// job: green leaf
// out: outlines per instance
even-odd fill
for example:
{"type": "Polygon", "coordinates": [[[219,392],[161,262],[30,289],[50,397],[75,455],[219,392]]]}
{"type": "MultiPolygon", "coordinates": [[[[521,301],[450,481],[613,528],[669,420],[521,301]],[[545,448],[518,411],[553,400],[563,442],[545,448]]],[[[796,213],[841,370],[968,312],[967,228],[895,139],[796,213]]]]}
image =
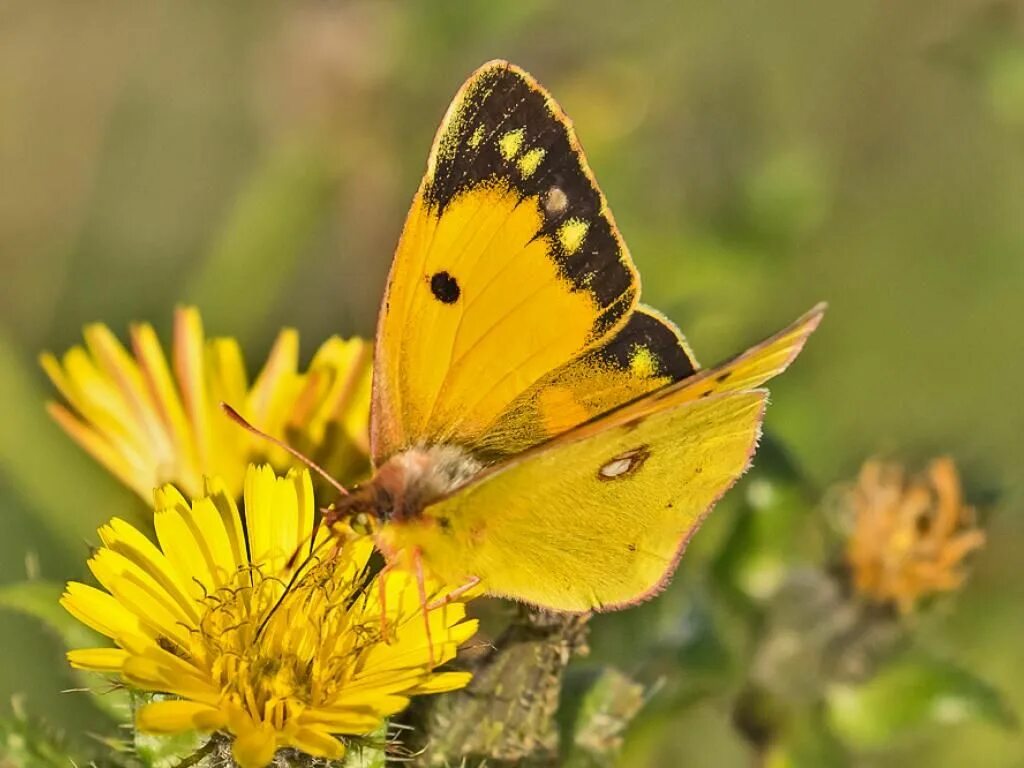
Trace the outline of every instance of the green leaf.
{"type": "Polygon", "coordinates": [[[272,154],[243,190],[199,272],[193,279],[185,296],[200,307],[206,323],[212,328],[230,328],[232,335],[244,337],[255,329],[315,234],[327,219],[340,177],[340,163],[327,141],[317,139],[284,146],[272,154]],[[244,285],[244,299],[225,292],[244,285]]]}
{"type": "Polygon", "coordinates": [[[911,658],[892,664],[866,683],[858,685],[832,685],[827,694],[829,717],[832,727],[850,745],[863,748],[873,748],[887,745],[903,733],[931,725],[949,725],[973,720],[986,722],[1004,727],[1013,727],[1017,724],[1015,715],[999,692],[993,687],[970,672],[947,662],[924,658],[911,658]]]}
{"type": "MultiPolygon", "coordinates": [[[[61,607],[58,601],[64,589],[59,585],[41,581],[34,581],[0,586],[0,608],[11,610],[36,618],[58,635],[67,649],[110,646],[110,641],[81,624],[61,607]]],[[[82,688],[88,691],[96,706],[117,722],[125,722],[129,719],[130,709],[127,694],[122,688],[111,689],[109,685],[97,686],[98,676],[73,669],[72,675],[82,688]]]]}

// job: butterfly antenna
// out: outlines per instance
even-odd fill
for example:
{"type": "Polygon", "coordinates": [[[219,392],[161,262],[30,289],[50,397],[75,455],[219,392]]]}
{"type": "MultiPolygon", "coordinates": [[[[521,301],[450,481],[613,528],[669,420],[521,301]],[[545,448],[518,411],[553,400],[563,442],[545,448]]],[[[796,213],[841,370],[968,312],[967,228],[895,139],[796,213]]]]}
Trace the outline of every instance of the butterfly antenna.
{"type": "Polygon", "coordinates": [[[284,450],[307,467],[317,473],[323,478],[342,495],[348,495],[348,490],[335,479],[325,470],[309,458],[284,442],[260,430],[251,424],[230,405],[222,401],[219,406],[234,422],[254,435],[263,439],[284,450]]]}
{"type": "MultiPolygon", "coordinates": [[[[286,562],[285,567],[290,570],[295,567],[303,550],[316,538],[323,523],[321,518],[316,525],[311,533],[304,536],[286,562]]],[[[309,557],[303,563],[304,567],[315,553],[315,550],[311,549],[309,557]]]]}
{"type": "Polygon", "coordinates": [[[294,570],[283,592],[256,630],[256,640],[259,638],[272,617],[278,609],[295,584],[299,577],[307,572],[307,566],[319,557],[318,550],[329,542],[324,542],[316,548],[312,548],[304,560],[295,568],[296,562],[301,551],[311,539],[307,536],[288,559],[286,567],[294,570]]]}

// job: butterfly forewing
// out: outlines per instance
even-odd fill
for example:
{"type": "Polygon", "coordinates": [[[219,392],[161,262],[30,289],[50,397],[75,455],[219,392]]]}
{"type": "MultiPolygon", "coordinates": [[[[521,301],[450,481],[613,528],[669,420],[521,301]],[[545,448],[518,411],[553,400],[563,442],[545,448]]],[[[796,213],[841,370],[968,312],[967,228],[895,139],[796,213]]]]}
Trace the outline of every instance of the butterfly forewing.
{"type": "Polygon", "coordinates": [[[627,321],[640,292],[636,271],[604,200],[588,168],[568,120],[547,93],[526,73],[504,62],[492,62],[470,77],[451,105],[436,138],[425,177],[413,203],[393,263],[378,328],[373,407],[373,452],[376,463],[413,444],[452,442],[474,449],[513,401],[554,370],[609,341],[627,321]]]}

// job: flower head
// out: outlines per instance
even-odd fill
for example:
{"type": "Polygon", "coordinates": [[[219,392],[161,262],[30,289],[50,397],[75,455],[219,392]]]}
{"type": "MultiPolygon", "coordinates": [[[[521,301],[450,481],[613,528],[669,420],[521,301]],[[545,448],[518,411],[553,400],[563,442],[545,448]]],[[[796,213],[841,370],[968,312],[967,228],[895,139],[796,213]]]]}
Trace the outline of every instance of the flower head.
{"type": "Polygon", "coordinates": [[[80,444],[117,477],[147,500],[155,487],[171,481],[192,497],[203,493],[203,477],[221,477],[230,496],[238,497],[248,462],[265,459],[281,470],[294,464],[288,455],[236,426],[217,407],[225,401],[255,425],[306,453],[345,483],[367,471],[367,442],[371,362],[370,345],[359,339],[330,338],[315,354],[307,372],[298,372],[298,335],[294,330],[281,331],[261,371],[250,385],[238,341],[230,338],[206,339],[199,313],[195,308],[179,308],[175,314],[170,365],[151,325],[143,324],[131,327],[131,354],[105,325],[93,324],[84,329],[85,347],[72,347],[60,361],[50,353],[41,357],[43,367],[70,407],[50,402],[51,415],[80,444]]]}
{"type": "Polygon", "coordinates": [[[845,555],[857,593],[878,602],[893,603],[903,612],[909,612],[919,600],[931,594],[958,589],[966,578],[962,566],[965,556],[984,545],[985,534],[976,528],[974,510],[963,503],[958,475],[953,460],[942,458],[933,461],[925,472],[909,479],[901,466],[870,459],[861,469],[857,483],[846,495],[846,506],[852,514],[852,531],[847,541],[845,555]]]}
{"type": "Polygon", "coordinates": [[[146,704],[137,714],[137,727],[147,732],[170,733],[194,729],[233,733],[233,753],[243,768],[257,768],[270,762],[277,748],[291,746],[314,756],[339,758],[345,750],[337,734],[367,734],[378,728],[382,719],[403,709],[412,695],[453,690],[468,683],[469,673],[436,671],[476,629],[460,600],[430,608],[430,602],[445,594],[443,586],[427,581],[428,606],[424,606],[413,575],[399,571],[374,577],[367,565],[373,544],[365,538],[352,541],[331,556],[333,543],[325,534],[313,540],[314,503],[310,478],[304,469],[280,478],[267,466],[250,468],[244,482],[245,522],[222,482],[211,481],[205,495],[190,504],[171,486],[158,490],[155,523],[159,548],[129,524],[116,518],[99,530],[103,545],[88,563],[104,590],[74,582],[68,584],[61,604],[79,620],[113,640],[116,647],[70,651],[69,662],[76,668],[117,674],[132,687],[179,697],[146,704]]]}

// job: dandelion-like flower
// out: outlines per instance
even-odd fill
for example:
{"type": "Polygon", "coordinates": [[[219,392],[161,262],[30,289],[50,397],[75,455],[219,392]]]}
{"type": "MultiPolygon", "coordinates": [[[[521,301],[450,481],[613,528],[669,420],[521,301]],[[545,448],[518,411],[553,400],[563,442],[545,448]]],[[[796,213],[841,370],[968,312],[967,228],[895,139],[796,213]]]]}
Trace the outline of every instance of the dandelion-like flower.
{"type": "Polygon", "coordinates": [[[250,386],[238,341],[231,338],[206,339],[199,313],[195,308],[179,308],[175,314],[170,364],[151,325],[137,324],[130,329],[131,353],[104,324],[93,324],[84,329],[85,347],[75,346],[60,359],[47,353],[40,358],[43,367],[70,407],[50,402],[49,411],[64,430],[118,478],[148,501],[154,488],[172,481],[191,497],[203,493],[203,477],[221,477],[230,495],[238,498],[248,462],[265,459],[280,470],[295,464],[285,452],[238,428],[217,408],[221,400],[230,404],[255,425],[307,454],[346,484],[368,471],[367,446],[371,360],[370,345],[359,339],[331,338],[318,349],[305,373],[298,371],[298,334],[292,330],[281,331],[257,379],[250,386]]]}
{"type": "Polygon", "coordinates": [[[477,629],[461,601],[444,602],[445,588],[428,580],[425,606],[413,575],[400,571],[373,577],[367,564],[373,544],[366,538],[351,541],[334,554],[326,533],[313,541],[314,511],[312,484],[305,469],[280,477],[268,466],[250,468],[244,480],[244,521],[223,482],[209,481],[205,495],[190,504],[170,485],[157,492],[155,524],[159,546],[117,517],[99,531],[103,543],[88,564],[104,590],[75,582],[69,583],[61,603],[76,618],[114,641],[115,647],[70,651],[67,658],[75,668],[117,674],[132,687],[179,697],[146,704],[137,714],[137,728],[147,732],[224,731],[234,735],[233,754],[243,768],[264,767],[280,747],[293,747],[313,756],[337,759],[346,751],[339,734],[368,734],[408,704],[409,696],[459,689],[469,681],[468,672],[436,672],[477,629]]]}
{"type": "Polygon", "coordinates": [[[963,504],[960,482],[954,463],[948,457],[932,461],[926,472],[908,478],[902,466],[870,459],[861,469],[857,483],[846,495],[846,504],[852,514],[852,531],[846,543],[846,561],[851,571],[854,587],[859,594],[878,602],[895,604],[903,614],[910,611],[919,600],[931,594],[960,588],[966,577],[962,564],[969,553],[983,546],[986,535],[976,528],[974,509],[963,504]]]}

